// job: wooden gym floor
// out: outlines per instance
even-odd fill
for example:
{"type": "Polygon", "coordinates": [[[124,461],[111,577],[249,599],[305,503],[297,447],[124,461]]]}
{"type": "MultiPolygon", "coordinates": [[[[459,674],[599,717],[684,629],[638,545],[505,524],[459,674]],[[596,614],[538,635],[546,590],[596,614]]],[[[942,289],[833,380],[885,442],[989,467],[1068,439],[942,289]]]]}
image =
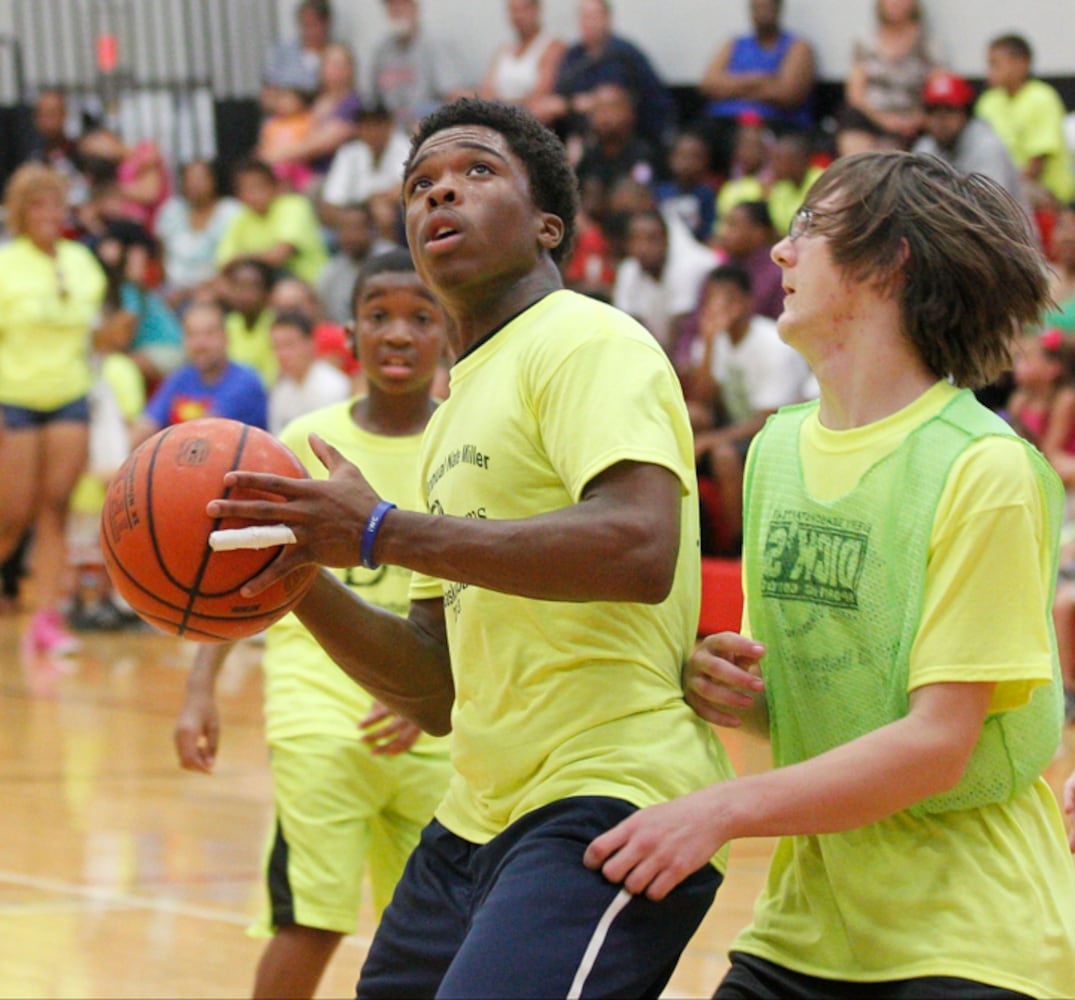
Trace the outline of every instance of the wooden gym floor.
{"type": "MultiPolygon", "coordinates": [[[[259,646],[243,642],[234,652],[217,686],[224,729],[217,773],[211,776],[182,772],[175,763],[171,734],[193,648],[186,642],[148,633],[86,634],[82,654],[67,661],[20,661],[18,638],[21,616],[5,615],[0,624],[0,998],[237,998],[247,996],[261,944],[243,932],[258,902],[260,856],[270,814],[270,783],[261,728],[259,646]]],[[[748,919],[773,843],[758,840],[733,844],[730,874],[711,911],[682,960],[665,994],[676,997],[708,997],[725,969],[728,942],[748,919]]],[[[350,997],[374,922],[366,910],[358,933],[344,941],[321,984],[320,997],[350,997]]],[[[725,731],[726,741],[740,774],[768,767],[768,749],[758,741],[725,731]]],[[[1075,764],[1075,729],[1067,727],[1064,744],[1048,775],[1056,790],[1075,764]]]]}

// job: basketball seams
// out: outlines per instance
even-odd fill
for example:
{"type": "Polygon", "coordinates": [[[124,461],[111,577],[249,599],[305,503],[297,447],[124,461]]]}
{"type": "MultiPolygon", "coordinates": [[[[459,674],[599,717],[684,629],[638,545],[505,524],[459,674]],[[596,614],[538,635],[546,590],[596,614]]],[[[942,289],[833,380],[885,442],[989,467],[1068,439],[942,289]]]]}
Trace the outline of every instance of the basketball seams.
{"type": "Polygon", "coordinates": [[[303,466],[289,449],[263,430],[222,418],[201,418],[164,429],[131,454],[112,482],[102,515],[101,534],[106,564],[118,590],[141,617],[163,631],[198,641],[227,641],[259,632],[286,614],[301,597],[316,574],[316,567],[297,569],[256,597],[243,599],[238,591],[276,558],[279,548],[259,552],[215,553],[208,545],[209,533],[235,519],[208,517],[204,505],[213,497],[242,495],[242,491],[224,488],[221,480],[227,471],[247,468],[295,476],[306,474],[303,466]],[[127,514],[126,531],[115,532],[122,514],[127,514]]]}

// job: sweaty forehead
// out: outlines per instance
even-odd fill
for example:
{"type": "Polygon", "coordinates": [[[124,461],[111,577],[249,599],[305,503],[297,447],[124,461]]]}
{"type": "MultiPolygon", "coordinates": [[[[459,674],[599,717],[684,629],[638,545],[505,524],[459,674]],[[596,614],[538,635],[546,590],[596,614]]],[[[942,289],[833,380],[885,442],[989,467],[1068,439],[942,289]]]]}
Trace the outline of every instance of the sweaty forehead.
{"type": "Polygon", "coordinates": [[[461,149],[484,150],[505,160],[510,160],[515,158],[507,141],[500,133],[489,127],[474,125],[461,125],[450,127],[435,133],[425,140],[417,150],[411,163],[409,172],[413,172],[421,162],[431,157],[461,149]]]}

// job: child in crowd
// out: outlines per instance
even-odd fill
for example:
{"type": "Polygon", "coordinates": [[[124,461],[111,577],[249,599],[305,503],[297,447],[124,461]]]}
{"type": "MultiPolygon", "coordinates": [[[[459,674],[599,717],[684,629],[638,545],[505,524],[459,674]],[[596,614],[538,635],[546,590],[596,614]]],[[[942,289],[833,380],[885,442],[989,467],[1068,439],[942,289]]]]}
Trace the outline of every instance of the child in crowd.
{"type": "Polygon", "coordinates": [[[702,135],[695,132],[685,131],[677,137],[671,148],[668,159],[670,179],[656,183],[655,191],[658,204],[680,216],[698,241],[705,242],[711,234],[716,220],[716,189],[713,182],[708,144],[702,135]]]}
{"type": "Polygon", "coordinates": [[[272,348],[269,332],[274,317],[269,301],[277,279],[276,271],[264,262],[256,259],[238,259],[231,262],[222,272],[224,299],[228,306],[226,324],[228,339],[228,355],[231,360],[248,365],[257,370],[265,386],[270,387],[276,379],[278,367],[272,348]]]}
{"type": "Polygon", "coordinates": [[[287,151],[302,143],[308,135],[313,124],[312,95],[295,85],[277,86],[272,90],[269,113],[261,124],[255,155],[271,165],[278,179],[291,191],[304,193],[316,175],[308,160],[287,157],[287,151]]]}
{"type": "Polygon", "coordinates": [[[781,340],[774,320],[753,313],[751,277],[743,266],[731,263],[718,266],[707,276],[703,287],[698,329],[684,386],[695,432],[695,450],[699,465],[699,490],[703,503],[703,552],[708,555],[739,556],[742,542],[742,498],[744,461],[751,441],[771,413],[815,395],[806,363],[801,356],[781,340]]]}
{"type": "Polygon", "coordinates": [[[304,311],[276,312],[270,331],[273,351],[278,363],[279,375],[269,392],[268,403],[269,431],[277,436],[288,423],[305,413],[348,398],[352,387],[350,378],[333,364],[317,357],[313,319],[304,311]]]}

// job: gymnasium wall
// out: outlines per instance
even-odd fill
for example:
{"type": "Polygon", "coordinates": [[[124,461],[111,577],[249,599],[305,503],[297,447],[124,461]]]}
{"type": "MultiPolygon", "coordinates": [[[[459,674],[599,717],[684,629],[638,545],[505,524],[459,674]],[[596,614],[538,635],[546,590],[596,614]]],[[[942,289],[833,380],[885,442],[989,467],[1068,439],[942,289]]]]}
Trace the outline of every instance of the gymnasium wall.
{"type": "MultiPolygon", "coordinates": [[[[983,77],[987,40],[998,34],[1016,30],[1027,36],[1036,52],[1036,71],[1045,76],[1075,77],[1075,0],[923,0],[929,23],[951,68],[967,76],[983,77]]],[[[748,0],[612,0],[616,30],[644,47],[670,85],[687,87],[697,82],[718,46],[728,37],[749,29],[748,0]]],[[[838,82],[846,75],[853,40],[870,32],[873,24],[874,0],[784,0],[784,24],[814,43],[822,80],[838,82]]],[[[475,77],[480,77],[491,52],[509,33],[504,0],[420,0],[424,21],[455,42],[475,77]]],[[[364,64],[385,26],[383,0],[336,0],[342,37],[351,40],[364,64]]],[[[577,0],[544,0],[545,21],[548,28],[568,40],[576,37],[577,0]]],[[[294,0],[277,0],[280,25],[289,31],[294,23],[294,0]]]]}

